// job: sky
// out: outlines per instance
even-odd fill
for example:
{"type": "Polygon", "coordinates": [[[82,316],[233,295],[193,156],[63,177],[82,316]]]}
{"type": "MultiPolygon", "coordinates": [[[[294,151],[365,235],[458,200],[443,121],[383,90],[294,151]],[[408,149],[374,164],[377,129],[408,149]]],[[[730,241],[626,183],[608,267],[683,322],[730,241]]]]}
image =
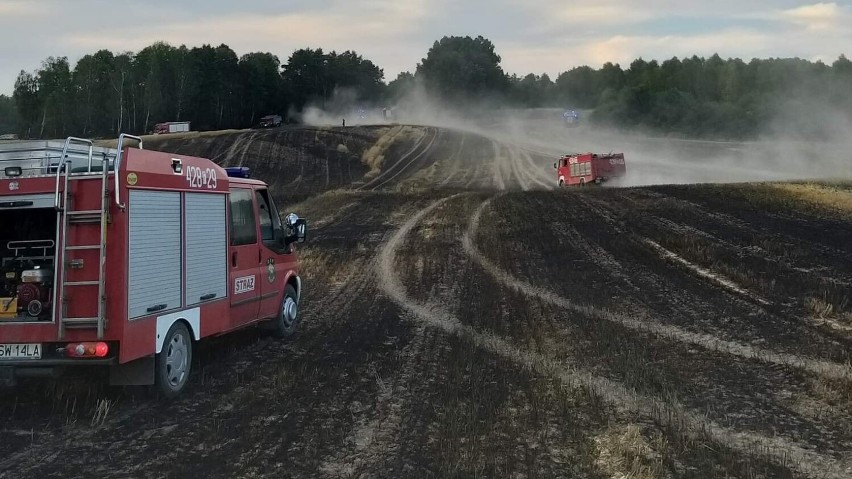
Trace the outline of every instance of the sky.
{"type": "Polygon", "coordinates": [[[436,40],[449,35],[484,36],[493,42],[502,60],[501,66],[509,74],[547,73],[553,80],[559,73],[581,65],[599,67],[606,62],[619,63],[626,68],[636,58],[663,60],[673,57],[720,55],[725,58],[797,57],[830,64],[842,54],[852,57],[852,0],[832,2],[773,0],[642,0],[254,0],[248,1],[220,0],[0,0],[0,94],[10,94],[20,70],[35,71],[48,56],[67,56],[72,65],[82,56],[105,48],[115,52],[136,51],[156,41],[191,46],[226,43],[240,55],[253,51],[273,52],[283,63],[295,49],[307,47],[341,51],[353,50],[382,67],[388,82],[401,72],[414,70],[436,40]]]}

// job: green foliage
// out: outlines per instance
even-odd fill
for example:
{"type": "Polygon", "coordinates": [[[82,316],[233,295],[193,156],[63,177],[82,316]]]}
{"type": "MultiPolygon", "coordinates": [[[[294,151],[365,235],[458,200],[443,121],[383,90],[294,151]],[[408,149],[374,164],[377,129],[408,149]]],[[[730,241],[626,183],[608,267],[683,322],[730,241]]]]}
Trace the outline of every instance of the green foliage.
{"type": "Polygon", "coordinates": [[[416,84],[415,76],[409,72],[402,72],[398,74],[397,78],[389,83],[387,89],[387,98],[393,102],[396,102],[402,98],[406,93],[411,91],[416,84]]]}
{"type": "Polygon", "coordinates": [[[290,107],[300,111],[308,102],[321,102],[331,97],[337,88],[349,88],[361,100],[376,101],[384,95],[383,71],[370,61],[351,51],[340,53],[306,49],[296,51],[284,66],[274,54],[259,52],[249,53],[240,57],[228,46],[175,47],[158,41],[136,53],[128,52],[117,54],[104,50],[82,57],[72,69],[66,58],[48,58],[37,71],[19,73],[12,99],[0,96],[0,133],[10,130],[31,138],[77,136],[93,137],[114,135],[120,132],[149,133],[156,123],[168,121],[191,121],[193,129],[201,130],[255,126],[260,117],[269,114],[285,115],[290,107]]]}
{"type": "Polygon", "coordinates": [[[327,54],[322,50],[300,49],[293,53],[284,67],[282,74],[290,98],[294,106],[300,110],[308,103],[316,102],[323,106],[334,94],[336,88],[347,88],[356,91],[362,100],[374,101],[380,98],[384,92],[383,71],[370,61],[351,51],[346,51],[339,54],[333,51],[327,54]]]}
{"type": "Polygon", "coordinates": [[[777,131],[813,138],[825,137],[831,134],[828,112],[847,122],[852,120],[852,63],[842,56],[832,66],[798,59],[755,59],[748,63],[738,59],[723,60],[717,54],[707,59],[696,57],[666,60],[662,64],[637,59],[624,72],[616,65],[608,65],[599,70],[580,67],[560,75],[556,85],[556,100],[594,110],[590,121],[625,128],[642,127],[668,134],[692,137],[745,138],[777,131]],[[821,118],[820,112],[826,112],[826,118],[821,118]]]}
{"type": "Polygon", "coordinates": [[[428,90],[443,99],[452,101],[463,100],[473,100],[490,97],[500,97],[508,93],[510,83],[500,66],[501,57],[496,54],[494,44],[481,36],[474,38],[468,37],[446,37],[436,41],[421,63],[417,65],[416,75],[422,78],[428,90]]]}
{"type": "Polygon", "coordinates": [[[512,87],[512,98],[514,102],[532,108],[547,106],[552,102],[552,98],[555,85],[546,73],[540,76],[529,74],[522,79],[514,75],[510,79],[512,87]]]}
{"type": "Polygon", "coordinates": [[[12,133],[16,133],[19,122],[17,111],[13,98],[4,95],[0,95],[0,135],[12,133]]]}
{"type": "Polygon", "coordinates": [[[199,130],[254,126],[262,115],[301,111],[311,103],[324,108],[331,99],[339,108],[341,99],[353,106],[355,101],[393,105],[419,84],[450,107],[465,108],[478,101],[495,101],[508,106],[533,107],[568,107],[593,111],[583,119],[620,128],[640,128],[687,137],[745,138],[772,131],[795,132],[814,139],[838,133],[852,123],[852,63],[843,55],[830,65],[798,59],[754,59],[747,63],[739,59],[687,57],[659,61],[634,60],[627,69],[608,62],[598,69],[583,65],[563,72],[554,81],[546,75],[506,76],[492,42],[482,37],[453,36],[436,41],[413,73],[405,72],[385,86],[383,69],[350,50],[339,53],[307,48],[294,51],[283,65],[273,53],[252,52],[239,57],[227,46],[176,47],[158,41],[136,53],[101,50],[80,59],[72,69],[66,57],[46,59],[37,71],[19,73],[12,99],[0,96],[0,133],[12,130],[26,137],[92,136],[150,132],[157,122],[188,120],[199,130]]]}

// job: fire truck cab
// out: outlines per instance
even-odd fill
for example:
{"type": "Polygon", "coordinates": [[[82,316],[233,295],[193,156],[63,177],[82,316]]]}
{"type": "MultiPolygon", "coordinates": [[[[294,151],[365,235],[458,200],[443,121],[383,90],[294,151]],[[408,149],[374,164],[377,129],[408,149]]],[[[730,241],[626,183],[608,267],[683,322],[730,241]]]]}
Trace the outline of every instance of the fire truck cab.
{"type": "Polygon", "coordinates": [[[265,183],[250,178],[247,167],[223,168],[208,159],[144,150],[141,138],[121,134],[117,149],[95,148],[90,140],[69,137],[59,149],[55,144],[23,142],[0,145],[0,307],[0,385],[13,386],[20,377],[55,376],[67,368],[93,366],[108,368],[111,385],[153,385],[165,397],[174,397],[185,388],[190,371],[194,343],[204,338],[225,334],[252,325],[261,325],[278,337],[291,336],[299,324],[298,308],[302,290],[295,244],[306,240],[306,221],[291,213],[282,219],[265,183]],[[136,140],[139,148],[124,147],[125,138],[136,140]]]}
{"type": "Polygon", "coordinates": [[[626,167],[623,153],[598,154],[590,153],[583,154],[571,154],[562,156],[558,161],[554,163],[554,167],[557,171],[557,179],[559,187],[574,185],[584,186],[589,183],[600,184],[626,174],[626,167]]]}

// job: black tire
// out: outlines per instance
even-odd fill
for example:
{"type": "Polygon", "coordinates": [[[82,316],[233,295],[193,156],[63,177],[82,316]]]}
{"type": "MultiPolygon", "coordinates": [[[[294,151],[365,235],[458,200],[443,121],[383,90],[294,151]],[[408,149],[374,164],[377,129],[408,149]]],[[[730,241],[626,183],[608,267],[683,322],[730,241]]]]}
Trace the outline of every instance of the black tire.
{"type": "Polygon", "coordinates": [[[579,184],[580,187],[584,187],[585,185],[585,179],[583,178],[581,178],[579,184]]]}
{"type": "Polygon", "coordinates": [[[561,188],[565,186],[565,184],[563,180],[559,180],[559,187],[561,188]]]}
{"type": "Polygon", "coordinates": [[[172,325],[168,331],[164,340],[161,352],[156,356],[155,377],[156,392],[167,398],[173,398],[179,395],[185,388],[191,371],[192,355],[192,338],[188,329],[181,320],[172,325]]]}
{"type": "Polygon", "coordinates": [[[300,317],[298,313],[298,297],[295,289],[291,284],[287,284],[285,288],[285,293],[277,316],[273,321],[272,335],[280,339],[292,336],[297,332],[300,322],[300,317]]]}

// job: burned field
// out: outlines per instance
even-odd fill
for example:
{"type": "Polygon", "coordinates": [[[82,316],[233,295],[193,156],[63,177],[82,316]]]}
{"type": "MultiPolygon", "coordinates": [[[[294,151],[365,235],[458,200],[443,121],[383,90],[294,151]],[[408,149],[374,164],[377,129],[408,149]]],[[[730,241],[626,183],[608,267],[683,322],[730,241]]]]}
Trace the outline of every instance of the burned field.
{"type": "MultiPolygon", "coordinates": [[[[510,144],[459,131],[419,128],[387,138],[388,130],[348,140],[349,154],[323,166],[346,134],[332,129],[313,153],[298,146],[317,132],[247,132],[238,135],[283,135],[274,143],[304,165],[303,185],[279,201],[310,219],[309,241],[301,248],[305,286],[300,334],[282,343],[253,330],[201,343],[189,391],[172,402],[153,400],[134,390],[105,389],[86,377],[30,384],[0,400],[0,477],[95,473],[101,476],[178,477],[200,474],[213,477],[848,477],[852,472],[852,309],[848,296],[852,273],[852,224],[844,187],[809,185],[719,185],[553,190],[551,162],[510,144]]],[[[255,162],[265,180],[285,190],[293,182],[255,162]]],[[[228,164],[256,161],[248,140],[243,161],[215,143],[228,164]]],[[[177,152],[213,156],[213,151],[175,144],[177,152]]]]}

